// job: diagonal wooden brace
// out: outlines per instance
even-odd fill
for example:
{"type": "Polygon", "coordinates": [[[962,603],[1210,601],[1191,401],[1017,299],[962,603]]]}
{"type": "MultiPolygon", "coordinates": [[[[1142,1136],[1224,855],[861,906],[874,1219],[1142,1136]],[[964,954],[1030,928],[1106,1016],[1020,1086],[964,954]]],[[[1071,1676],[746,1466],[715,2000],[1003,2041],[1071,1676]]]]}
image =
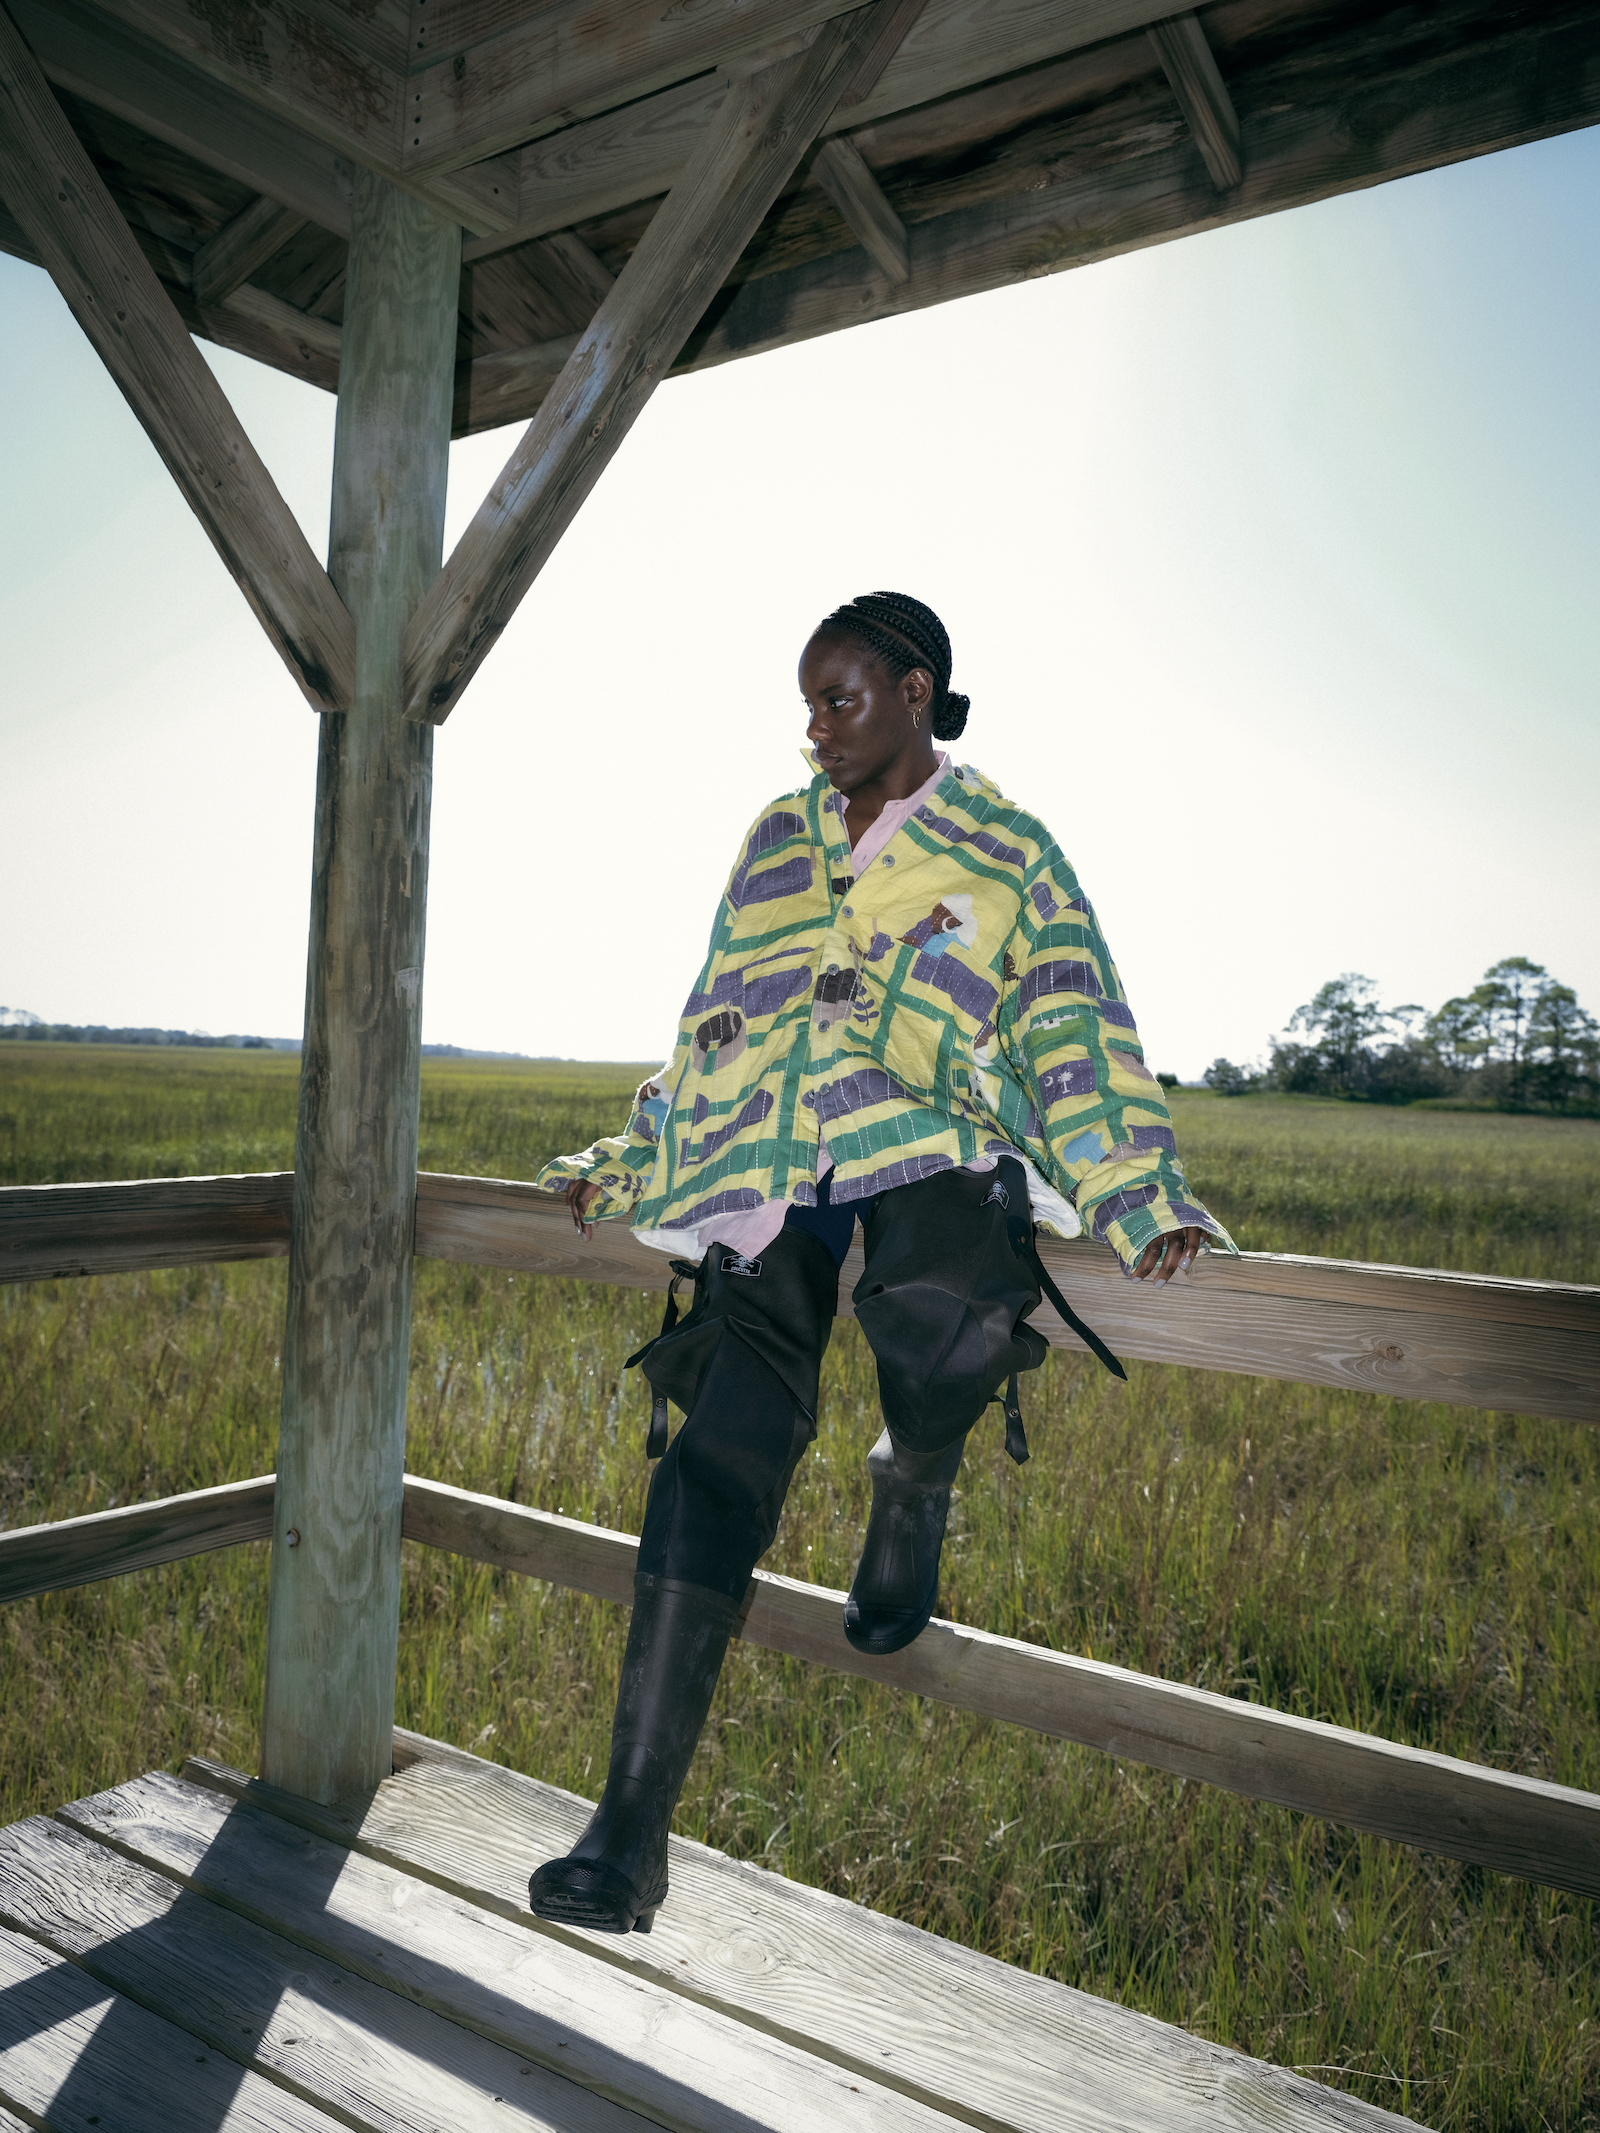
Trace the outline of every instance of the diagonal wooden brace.
{"type": "Polygon", "coordinates": [[[4,7],[0,5],[0,192],[118,385],[304,694],[322,712],[349,708],[355,675],[355,625],[59,106],[37,61],[4,7]]]}
{"type": "Polygon", "coordinates": [[[448,715],[656,386],[664,376],[801,158],[899,11],[900,0],[880,0],[823,25],[808,49],[732,83],[687,163],[409,627],[405,645],[405,710],[410,719],[439,724],[448,715]]]}

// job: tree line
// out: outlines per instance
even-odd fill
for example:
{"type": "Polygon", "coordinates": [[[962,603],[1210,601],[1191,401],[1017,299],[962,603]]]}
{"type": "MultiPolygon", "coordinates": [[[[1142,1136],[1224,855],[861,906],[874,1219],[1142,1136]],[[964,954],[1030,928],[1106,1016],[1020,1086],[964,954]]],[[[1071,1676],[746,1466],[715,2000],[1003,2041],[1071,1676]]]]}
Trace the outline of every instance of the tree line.
{"type": "Polygon", "coordinates": [[[1291,1016],[1285,1032],[1272,1040],[1266,1067],[1216,1059],[1203,1076],[1206,1086],[1230,1096],[1270,1090],[1388,1103],[1455,1097],[1498,1109],[1600,1113],[1600,1025],[1579,1003],[1575,992],[1527,957],[1515,956],[1496,962],[1470,992],[1450,999],[1432,1013],[1415,1004],[1384,1009],[1371,979],[1349,972],[1327,982],[1291,1016]]]}

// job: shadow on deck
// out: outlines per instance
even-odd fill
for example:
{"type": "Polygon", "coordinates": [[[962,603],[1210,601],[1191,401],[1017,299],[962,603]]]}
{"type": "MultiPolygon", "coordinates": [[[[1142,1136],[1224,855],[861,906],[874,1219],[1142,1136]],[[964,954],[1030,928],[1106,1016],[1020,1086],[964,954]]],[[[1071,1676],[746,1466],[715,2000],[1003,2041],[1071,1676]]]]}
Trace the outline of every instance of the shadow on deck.
{"type": "Polygon", "coordinates": [[[689,1842],[673,1839],[672,1894],[651,1935],[592,1936],[534,1922],[524,1901],[530,1865],[567,1847],[589,1812],[575,1796],[411,1734],[396,1733],[396,1774],[372,1792],[324,1809],[198,1761],[179,1780],[160,1772],[0,1832],[0,2107],[0,2127],[119,2133],[326,2133],[334,2126],[428,2133],[495,2125],[616,2133],[657,2126],[697,2133],[922,2133],[964,2124],[1009,2133],[1381,2127],[1404,2123],[1369,2105],[689,1842]]]}

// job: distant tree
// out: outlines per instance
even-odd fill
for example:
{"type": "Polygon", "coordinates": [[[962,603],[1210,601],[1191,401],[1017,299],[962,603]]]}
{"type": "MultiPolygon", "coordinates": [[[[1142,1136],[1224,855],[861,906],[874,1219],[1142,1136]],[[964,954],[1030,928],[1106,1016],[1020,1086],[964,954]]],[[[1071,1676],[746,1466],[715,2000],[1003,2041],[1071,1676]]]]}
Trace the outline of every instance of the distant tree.
{"type": "Polygon", "coordinates": [[[1158,1072],[1156,1078],[1159,1085],[1165,1089],[1175,1088],[1179,1086],[1179,1079],[1177,1075],[1165,1072],[1158,1072]]]}
{"type": "Polygon", "coordinates": [[[1505,1065],[1509,1101],[1516,1108],[1527,1100],[1528,1084],[1526,1051],[1529,1026],[1543,993],[1552,983],[1545,968],[1522,956],[1507,957],[1490,967],[1474,996],[1482,1000],[1484,1020],[1489,1036],[1489,1055],[1505,1065]]]}
{"type": "Polygon", "coordinates": [[[1303,1029],[1312,1037],[1320,1065],[1320,1079],[1331,1094],[1359,1093],[1369,1040],[1387,1028],[1390,1017],[1376,1002],[1376,988],[1372,980],[1348,971],[1323,985],[1310,1002],[1299,1007],[1289,1021],[1289,1030],[1303,1029]]]}
{"type": "Polygon", "coordinates": [[[1426,1037],[1444,1064],[1457,1074],[1469,1073],[1480,1065],[1489,1048],[1491,1040],[1486,1004],[1480,987],[1476,992],[1447,1000],[1425,1023],[1426,1037]]]}
{"type": "Polygon", "coordinates": [[[1203,1080],[1206,1086],[1225,1096],[1237,1096],[1251,1093],[1263,1086],[1263,1076],[1257,1071],[1237,1065],[1223,1057],[1218,1057],[1204,1073],[1203,1080]]]}
{"type": "Polygon", "coordinates": [[[1579,1005],[1574,990],[1549,979],[1542,988],[1531,1010],[1527,1030],[1528,1079],[1535,1099],[1559,1110],[1569,1109],[1576,1100],[1595,1097],[1600,1079],[1600,1024],[1579,1005]]]}

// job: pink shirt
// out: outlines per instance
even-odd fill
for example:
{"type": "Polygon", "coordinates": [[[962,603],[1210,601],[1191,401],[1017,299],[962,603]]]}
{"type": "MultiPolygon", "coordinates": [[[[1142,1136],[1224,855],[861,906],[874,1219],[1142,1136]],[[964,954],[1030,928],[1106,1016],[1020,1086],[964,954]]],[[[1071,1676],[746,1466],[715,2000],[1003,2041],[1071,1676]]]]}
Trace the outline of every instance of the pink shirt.
{"type": "MultiPolygon", "coordinates": [[[[700,1240],[707,1245],[713,1239],[748,1257],[756,1257],[772,1240],[784,1225],[791,1198],[770,1199],[758,1208],[712,1218],[700,1227],[700,1240]]],[[[906,798],[889,802],[853,847],[854,876],[858,879],[920,805],[934,794],[949,765],[948,752],[939,752],[934,774],[906,798]]],[[[819,1139],[817,1177],[819,1184],[833,1166],[825,1142],[819,1139]]],[[[979,1157],[966,1167],[983,1171],[995,1167],[996,1157],[979,1157]]],[[[848,797],[841,795],[840,812],[848,811],[848,797]]]]}

